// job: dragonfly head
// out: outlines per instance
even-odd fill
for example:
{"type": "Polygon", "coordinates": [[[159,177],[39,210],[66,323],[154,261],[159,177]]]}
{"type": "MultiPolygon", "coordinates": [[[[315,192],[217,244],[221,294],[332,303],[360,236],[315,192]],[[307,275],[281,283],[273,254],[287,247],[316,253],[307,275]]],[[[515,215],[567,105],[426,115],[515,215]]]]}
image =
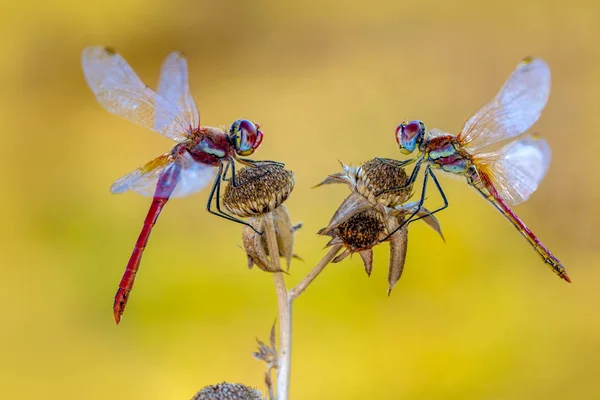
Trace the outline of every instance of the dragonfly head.
{"type": "Polygon", "coordinates": [[[229,133],[229,137],[234,147],[237,154],[241,156],[250,156],[260,145],[263,138],[263,134],[258,125],[248,120],[242,119],[238,119],[232,123],[229,133]]]}
{"type": "Polygon", "coordinates": [[[402,153],[407,154],[413,153],[415,149],[422,144],[425,136],[426,128],[423,122],[419,120],[413,120],[411,121],[403,121],[396,129],[396,140],[402,153]]]}

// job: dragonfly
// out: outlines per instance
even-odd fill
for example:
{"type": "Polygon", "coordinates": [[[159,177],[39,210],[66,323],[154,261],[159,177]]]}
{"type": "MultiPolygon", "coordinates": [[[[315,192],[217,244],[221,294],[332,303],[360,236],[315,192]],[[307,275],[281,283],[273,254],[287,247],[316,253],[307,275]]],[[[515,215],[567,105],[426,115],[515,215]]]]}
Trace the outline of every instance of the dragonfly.
{"type": "Polygon", "coordinates": [[[551,159],[551,152],[548,143],[538,135],[526,133],[539,118],[549,98],[551,78],[550,69],[546,62],[538,58],[529,57],[522,60],[493,99],[481,108],[466,121],[460,133],[456,135],[437,129],[427,130],[425,124],[419,120],[403,121],[396,129],[395,137],[401,152],[405,154],[418,153],[416,157],[404,163],[408,164],[414,162],[415,166],[406,186],[414,182],[420,170],[424,165],[424,177],[419,209],[424,201],[428,177],[434,182],[445,204],[431,213],[443,210],[448,206],[448,202],[435,174],[434,169],[466,177],[467,183],[475,189],[512,223],[554,273],[567,282],[571,282],[564,266],[514,212],[511,208],[526,201],[538,187],[547,172],[551,159]],[[488,152],[487,147],[505,141],[510,141],[498,150],[488,152]]]}
{"type": "Polygon", "coordinates": [[[157,93],[143,83],[126,61],[113,48],[98,46],[85,48],[82,53],[82,67],[85,79],[98,101],[107,111],[158,133],[177,142],[172,149],[116,181],[111,187],[111,193],[122,193],[130,191],[153,198],[149,210],[114,299],[113,310],[115,321],[119,324],[131,292],[149,236],[163,208],[169,199],[186,196],[198,192],[213,182],[206,207],[209,212],[225,219],[248,225],[243,221],[222,211],[220,205],[220,190],[222,180],[232,179],[235,186],[235,162],[249,166],[256,166],[253,161],[244,157],[250,156],[262,144],[263,134],[259,125],[246,119],[235,120],[228,131],[224,128],[201,126],[198,109],[189,89],[187,61],[183,52],[171,52],[162,63],[157,93]]]}

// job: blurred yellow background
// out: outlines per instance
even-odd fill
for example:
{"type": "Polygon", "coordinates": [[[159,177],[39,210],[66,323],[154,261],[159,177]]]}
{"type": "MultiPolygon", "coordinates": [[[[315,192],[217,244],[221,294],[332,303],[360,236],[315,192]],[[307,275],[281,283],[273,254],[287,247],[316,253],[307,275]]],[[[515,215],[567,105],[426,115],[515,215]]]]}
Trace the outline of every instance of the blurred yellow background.
{"type": "Polygon", "coordinates": [[[510,224],[460,179],[440,178],[451,206],[439,216],[447,243],[423,224],[412,225],[406,269],[391,297],[387,298],[387,245],[377,249],[373,276],[367,280],[359,256],[329,267],[295,304],[291,398],[296,399],[600,399],[600,269],[598,161],[600,114],[599,2],[589,1],[422,1],[418,2],[313,0],[297,3],[268,1],[114,0],[103,2],[26,0],[9,2],[1,13],[0,114],[2,184],[0,375],[0,399],[189,399],[200,387],[226,380],[262,387],[263,365],[251,357],[256,337],[266,340],[277,312],[272,277],[256,269],[248,270],[240,244],[240,226],[209,215],[204,209],[208,191],[168,203],[151,237],[122,325],[116,327],[111,312],[113,297],[151,200],[134,194],[112,195],[107,190],[114,180],[170,148],[174,143],[104,111],[86,85],[79,65],[82,48],[99,43],[115,47],[150,86],[155,86],[161,61],[170,50],[179,49],[189,56],[191,88],[199,107],[203,125],[227,125],[240,116],[261,123],[266,139],[254,158],[283,160],[296,174],[296,189],[287,203],[294,220],[304,221],[295,249],[306,261],[293,263],[289,284],[296,283],[321,258],[326,238],[316,236],[347,193],[344,187],[310,188],[325,176],[339,170],[338,160],[355,165],[376,156],[401,158],[392,134],[402,118],[421,118],[428,126],[458,132],[466,118],[494,95],[519,61],[529,54],[547,59],[554,76],[549,104],[533,131],[544,134],[553,149],[553,161],[546,179],[529,201],[515,210],[568,268],[573,284],[562,282],[540,260],[510,224]]]}

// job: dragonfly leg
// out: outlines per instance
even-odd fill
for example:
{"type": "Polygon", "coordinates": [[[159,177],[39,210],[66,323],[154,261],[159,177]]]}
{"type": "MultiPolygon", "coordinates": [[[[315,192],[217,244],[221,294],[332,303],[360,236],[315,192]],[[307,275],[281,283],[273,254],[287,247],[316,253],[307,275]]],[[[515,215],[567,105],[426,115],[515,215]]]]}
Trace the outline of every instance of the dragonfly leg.
{"type": "Polygon", "coordinates": [[[224,181],[229,181],[230,179],[231,178],[227,178],[227,174],[229,170],[230,164],[229,162],[228,162],[221,176],[221,179],[224,181]]]}
{"type": "Polygon", "coordinates": [[[413,158],[408,160],[398,160],[386,158],[376,157],[375,159],[379,161],[387,164],[392,166],[401,168],[407,165],[409,165],[417,160],[417,158],[413,158]]]}
{"type": "Polygon", "coordinates": [[[263,163],[269,165],[275,165],[281,167],[285,167],[285,164],[281,162],[269,160],[255,160],[243,158],[238,158],[238,162],[239,160],[241,164],[250,165],[254,166],[259,163],[263,163]]]}
{"type": "Polygon", "coordinates": [[[223,172],[223,167],[222,163],[219,167],[219,171],[211,189],[207,203],[206,209],[210,213],[217,216],[228,220],[234,222],[247,226],[253,229],[256,233],[263,234],[257,231],[252,225],[238,218],[232,216],[228,214],[221,210],[220,203],[220,194],[221,180],[223,172]],[[213,199],[215,199],[216,207],[217,211],[214,211],[212,208],[213,199]]]}
{"type": "Polygon", "coordinates": [[[414,212],[397,227],[383,239],[380,242],[386,241],[393,235],[410,221],[418,212],[421,208],[424,202],[425,198],[427,184],[429,175],[429,170],[432,168],[427,164],[424,175],[421,197],[417,206],[414,212]]]}
{"type": "MultiPolygon", "coordinates": [[[[428,216],[429,215],[432,215],[447,208],[449,203],[448,202],[447,198],[439,182],[432,169],[430,168],[425,172],[430,175],[436,186],[441,196],[444,203],[444,205],[440,207],[433,211],[429,212],[428,216]]],[[[413,219],[407,220],[406,224],[407,223],[411,223],[421,219],[427,216],[428,215],[423,215],[413,219]]]]}
{"type": "Polygon", "coordinates": [[[268,163],[265,165],[257,165],[257,163],[252,160],[242,159],[244,162],[249,161],[253,163],[247,164],[253,168],[262,168],[266,171],[262,174],[254,177],[242,183],[238,183],[237,178],[236,180],[235,166],[233,161],[229,161],[232,165],[232,183],[235,188],[245,185],[252,182],[257,179],[260,179],[265,176],[271,172],[264,167],[271,165],[282,166],[282,167],[286,164],[270,161],[260,161],[263,163],[268,163]]]}
{"type": "MultiPolygon", "coordinates": [[[[415,182],[421,167],[423,160],[422,158],[417,161],[417,162],[408,180],[404,185],[397,187],[388,189],[381,191],[374,195],[377,197],[383,194],[400,190],[404,189],[411,186],[415,182]]],[[[398,165],[394,165],[400,168],[402,166],[398,165]]],[[[390,164],[393,165],[395,164],[390,164]]]]}

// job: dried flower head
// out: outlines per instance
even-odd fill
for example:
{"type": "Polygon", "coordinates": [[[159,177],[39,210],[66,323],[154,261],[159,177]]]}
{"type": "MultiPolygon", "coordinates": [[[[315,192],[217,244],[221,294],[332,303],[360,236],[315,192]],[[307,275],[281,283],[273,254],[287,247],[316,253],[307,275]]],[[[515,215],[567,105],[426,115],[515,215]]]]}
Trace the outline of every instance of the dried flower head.
{"type": "Polygon", "coordinates": [[[411,187],[402,187],[409,180],[400,162],[393,164],[393,160],[375,159],[355,168],[343,165],[343,172],[331,175],[320,184],[344,183],[348,185],[352,192],[340,205],[326,228],[322,229],[317,233],[332,237],[327,246],[342,244],[344,249],[332,262],[339,262],[352,253],[359,253],[363,261],[367,275],[371,274],[373,263],[373,247],[385,240],[390,241],[390,256],[388,276],[389,293],[400,278],[404,267],[408,237],[407,223],[397,230],[413,212],[442,236],[441,228],[437,219],[424,208],[417,209],[418,202],[406,203],[410,196],[411,187]],[[397,184],[402,188],[394,191],[397,184]]]}
{"type": "Polygon", "coordinates": [[[242,168],[236,175],[235,187],[230,180],[226,187],[223,197],[223,206],[231,213],[240,217],[250,217],[260,215],[274,210],[287,199],[294,187],[294,175],[292,171],[286,170],[282,164],[262,161],[257,161],[254,166],[242,168]]]}
{"type": "Polygon", "coordinates": [[[322,182],[316,186],[335,183],[346,183],[352,191],[356,191],[367,199],[372,205],[381,204],[390,207],[394,207],[404,203],[412,196],[412,185],[406,185],[409,179],[403,167],[405,163],[392,159],[376,158],[366,162],[362,165],[355,167],[349,166],[342,164],[343,172],[330,175],[322,182]]]}
{"type": "Polygon", "coordinates": [[[256,389],[240,384],[223,382],[216,385],[206,386],[193,397],[192,400],[262,400],[262,393],[256,389]]]}
{"type": "Polygon", "coordinates": [[[286,260],[288,268],[292,258],[296,256],[293,253],[294,233],[301,225],[293,225],[287,209],[283,204],[292,192],[294,185],[294,175],[292,171],[286,170],[282,164],[263,161],[257,161],[254,166],[242,168],[237,174],[235,187],[230,179],[223,195],[223,205],[229,212],[240,217],[251,217],[248,221],[249,226],[244,228],[242,238],[244,248],[248,256],[248,268],[256,265],[262,270],[270,272],[281,272],[270,256],[265,235],[257,233],[265,230],[265,218],[271,218],[274,224],[279,254],[277,254],[286,260]]]}

